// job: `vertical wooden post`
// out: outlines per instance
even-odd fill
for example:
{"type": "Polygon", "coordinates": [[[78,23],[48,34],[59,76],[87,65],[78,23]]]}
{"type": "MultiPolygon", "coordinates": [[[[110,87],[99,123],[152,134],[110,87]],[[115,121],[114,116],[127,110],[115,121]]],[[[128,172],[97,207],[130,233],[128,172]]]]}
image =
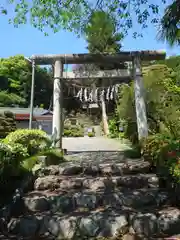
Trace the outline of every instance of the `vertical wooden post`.
{"type": "Polygon", "coordinates": [[[105,135],[109,135],[109,129],[107,116],[106,109],[106,105],[105,101],[104,96],[101,96],[101,101],[102,115],[102,119],[104,131],[105,135]]]}
{"type": "Polygon", "coordinates": [[[142,77],[141,61],[139,55],[135,55],[133,61],[133,65],[134,83],[135,98],[136,114],[137,121],[138,137],[140,141],[142,138],[146,138],[148,135],[148,128],[146,112],[146,108],[144,98],[143,75],[142,77]]]}
{"type": "Polygon", "coordinates": [[[30,107],[30,112],[29,125],[29,129],[32,129],[33,116],[34,106],[34,96],[35,80],[35,62],[36,61],[32,60],[32,73],[31,88],[31,92],[30,107]]]}
{"type": "Polygon", "coordinates": [[[105,135],[109,135],[109,129],[107,116],[106,111],[106,105],[104,99],[101,101],[102,107],[102,116],[104,128],[104,131],[105,135]]]}
{"type": "MultiPolygon", "coordinates": [[[[103,127],[105,135],[109,135],[109,131],[108,120],[106,110],[106,106],[104,93],[102,96],[101,94],[100,100],[101,104],[102,118],[103,127]]],[[[99,83],[102,87],[103,89],[104,83],[103,85],[103,80],[101,79],[99,79],[99,83]]]]}
{"type": "Polygon", "coordinates": [[[62,143],[63,125],[63,94],[62,83],[63,69],[63,65],[61,61],[60,60],[56,60],[58,61],[55,61],[54,70],[54,81],[53,100],[53,120],[52,133],[54,137],[55,140],[60,140],[56,143],[56,147],[62,149],[62,143]]]}

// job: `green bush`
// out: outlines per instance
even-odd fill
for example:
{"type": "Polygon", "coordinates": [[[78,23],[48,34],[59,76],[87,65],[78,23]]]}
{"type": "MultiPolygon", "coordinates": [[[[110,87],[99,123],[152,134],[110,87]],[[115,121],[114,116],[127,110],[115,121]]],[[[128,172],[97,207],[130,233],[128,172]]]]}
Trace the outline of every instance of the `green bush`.
{"type": "Polygon", "coordinates": [[[116,113],[110,121],[109,119],[109,133],[110,131],[109,137],[112,138],[125,138],[125,130],[127,126],[126,123],[127,122],[121,119],[119,119],[117,114],[116,113]]]}
{"type": "Polygon", "coordinates": [[[21,129],[23,130],[17,130],[11,133],[3,140],[2,141],[0,147],[0,163],[1,177],[6,179],[7,178],[11,176],[19,175],[22,168],[22,164],[25,159],[46,149],[47,146],[50,141],[44,132],[40,130],[29,130],[25,129],[25,130],[21,129]]]}
{"type": "Polygon", "coordinates": [[[114,138],[119,138],[119,123],[116,118],[115,116],[113,119],[109,120],[108,127],[109,125],[109,133],[110,131],[109,137],[114,138]]]}
{"type": "Polygon", "coordinates": [[[46,151],[41,155],[45,156],[45,160],[46,161],[42,162],[41,157],[40,155],[35,155],[25,159],[22,163],[21,166],[25,169],[31,171],[35,166],[36,165],[40,165],[40,166],[44,165],[47,166],[52,165],[56,165],[61,163],[65,161],[64,157],[61,151],[60,151],[56,149],[51,149],[46,151]]]}
{"type": "Polygon", "coordinates": [[[84,135],[83,129],[81,127],[77,126],[78,127],[73,126],[72,128],[72,126],[68,126],[68,128],[64,128],[64,131],[63,136],[68,137],[83,137],[84,135]]]}
{"type": "Polygon", "coordinates": [[[4,112],[4,114],[0,114],[0,137],[1,139],[6,137],[9,133],[15,131],[16,129],[16,124],[13,113],[12,113],[8,111],[4,112]]]}
{"type": "MultiPolygon", "coordinates": [[[[149,129],[149,134],[162,133],[166,132],[177,138],[180,134],[180,121],[179,123],[180,115],[179,107],[180,95],[180,87],[176,83],[173,71],[165,65],[154,65],[143,68],[143,80],[145,91],[145,100],[147,113],[147,117],[149,129]]],[[[124,137],[130,139],[132,143],[136,144],[138,142],[137,133],[136,113],[135,106],[134,81],[130,85],[122,84],[120,90],[119,90],[116,113],[119,119],[123,119],[125,122],[124,131],[124,137]]]]}
{"type": "Polygon", "coordinates": [[[95,137],[95,133],[93,132],[88,132],[88,137],[95,137]]]}
{"type": "Polygon", "coordinates": [[[9,146],[3,143],[0,143],[0,179],[2,180],[7,179],[11,176],[15,176],[19,175],[21,168],[21,162],[23,161],[23,157],[26,157],[27,155],[26,151],[23,149],[21,144],[19,145],[9,146]]]}
{"type": "Polygon", "coordinates": [[[144,158],[150,162],[153,166],[157,167],[158,171],[162,172],[164,174],[168,174],[172,175],[178,182],[180,179],[180,140],[174,138],[167,135],[160,134],[156,134],[147,138],[142,145],[143,149],[143,154],[144,158]]]}
{"type": "Polygon", "coordinates": [[[63,136],[68,137],[72,136],[72,131],[69,129],[64,129],[63,136]]]}
{"type": "Polygon", "coordinates": [[[61,151],[55,149],[51,149],[53,150],[50,150],[46,152],[45,152],[44,156],[46,156],[45,164],[46,166],[53,165],[57,165],[65,161],[63,154],[61,151]]]}
{"type": "Polygon", "coordinates": [[[11,148],[5,144],[4,144],[0,142],[0,174],[2,174],[4,170],[5,167],[11,164],[11,163],[12,157],[11,159],[12,154],[11,152],[11,148]]]}
{"type": "MultiPolygon", "coordinates": [[[[47,148],[51,142],[51,141],[44,131],[40,130],[32,129],[33,130],[25,129],[19,129],[14,132],[10,133],[3,141],[6,145],[7,144],[12,147],[17,144],[22,145],[21,149],[25,149],[26,148],[29,156],[36,154],[41,151],[47,148]]],[[[24,155],[26,152],[26,150],[24,154],[23,152],[24,155]]]]}
{"type": "Polygon", "coordinates": [[[39,164],[39,156],[32,156],[30,157],[29,157],[25,159],[24,160],[21,165],[23,169],[25,169],[29,171],[32,171],[33,167],[37,164],[39,164]]]}
{"type": "Polygon", "coordinates": [[[141,158],[141,146],[140,145],[136,145],[134,146],[130,149],[125,150],[124,152],[124,156],[128,158],[134,159],[141,158]]]}

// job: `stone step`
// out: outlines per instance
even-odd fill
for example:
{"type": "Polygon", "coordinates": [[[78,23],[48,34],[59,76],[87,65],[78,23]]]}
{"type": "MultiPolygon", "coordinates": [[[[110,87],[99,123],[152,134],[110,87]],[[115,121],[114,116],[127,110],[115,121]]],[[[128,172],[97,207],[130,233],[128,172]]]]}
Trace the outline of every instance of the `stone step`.
{"type": "Polygon", "coordinates": [[[68,213],[80,208],[90,210],[94,209],[98,207],[114,207],[118,209],[124,207],[128,207],[137,208],[154,205],[159,205],[168,201],[168,192],[159,191],[159,189],[152,189],[144,188],[138,190],[122,189],[119,191],[86,191],[76,191],[78,190],[71,191],[69,190],[65,191],[59,190],[53,191],[36,191],[29,193],[21,200],[20,204],[21,211],[18,213],[25,212],[38,212],[49,211],[63,213],[68,213]]]}
{"type": "MultiPolygon", "coordinates": [[[[160,209],[139,212],[134,212],[130,210],[119,210],[110,208],[110,209],[99,208],[89,212],[73,212],[70,214],[63,216],[57,213],[46,212],[42,214],[24,215],[18,218],[12,218],[8,224],[7,228],[10,233],[16,236],[18,236],[17,239],[29,237],[28,239],[47,239],[45,238],[37,238],[37,236],[45,236],[49,239],[58,239],[62,240],[69,239],[94,239],[100,237],[114,237],[121,234],[125,234],[128,232],[137,236],[141,236],[142,237],[137,239],[151,239],[154,235],[156,239],[165,239],[159,236],[170,236],[179,233],[180,219],[180,210],[176,208],[169,208],[168,207],[160,209]]],[[[121,240],[125,238],[117,238],[121,240]]]]}
{"type": "Polygon", "coordinates": [[[159,181],[158,177],[154,174],[139,174],[135,175],[115,176],[109,177],[93,177],[89,176],[83,177],[77,176],[79,177],[73,176],[70,177],[64,176],[51,175],[37,178],[34,184],[34,189],[39,191],[46,190],[51,190],[60,189],[64,190],[81,189],[89,189],[95,191],[99,190],[103,190],[106,191],[116,189],[114,188],[125,187],[134,189],[136,188],[137,189],[145,187],[158,187],[159,185],[159,181]]]}
{"type": "Polygon", "coordinates": [[[65,176],[80,175],[84,176],[86,175],[95,176],[99,175],[106,176],[119,176],[132,174],[145,173],[149,173],[150,167],[150,166],[149,162],[144,161],[140,160],[127,160],[124,162],[112,162],[100,163],[92,162],[94,163],[88,162],[75,163],[71,162],[65,163],[58,165],[52,165],[48,167],[41,168],[41,169],[37,171],[37,175],[39,176],[56,175],[67,175],[65,176]]]}

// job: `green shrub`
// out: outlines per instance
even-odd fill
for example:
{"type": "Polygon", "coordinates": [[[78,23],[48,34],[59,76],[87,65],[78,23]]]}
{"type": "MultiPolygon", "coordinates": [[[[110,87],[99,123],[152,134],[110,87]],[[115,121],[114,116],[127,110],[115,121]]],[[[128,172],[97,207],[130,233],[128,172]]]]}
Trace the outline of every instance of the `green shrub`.
{"type": "Polygon", "coordinates": [[[72,135],[72,131],[69,129],[64,129],[63,136],[68,137],[70,137],[72,135]]]}
{"type": "Polygon", "coordinates": [[[27,155],[26,151],[23,149],[21,144],[19,145],[9,146],[3,143],[0,143],[0,176],[1,180],[3,179],[7,179],[11,176],[15,176],[19,175],[21,168],[20,166],[22,161],[23,161],[23,157],[26,157],[27,155]]]}
{"type": "Polygon", "coordinates": [[[11,164],[11,158],[12,154],[11,152],[11,148],[5,144],[1,143],[0,144],[0,174],[2,174],[4,170],[5,167],[11,164]]]}
{"type": "Polygon", "coordinates": [[[126,121],[123,120],[118,118],[117,114],[116,113],[110,121],[109,119],[109,133],[110,131],[109,137],[112,138],[126,138],[125,134],[125,130],[127,127],[126,121]]]}
{"type": "Polygon", "coordinates": [[[137,146],[133,146],[132,149],[128,149],[124,151],[124,155],[125,157],[133,159],[134,157],[134,159],[139,158],[141,158],[141,146],[139,145],[135,145],[137,146]]]}
{"type": "Polygon", "coordinates": [[[108,127],[109,125],[109,133],[110,131],[109,137],[114,138],[119,138],[119,124],[115,116],[113,119],[109,120],[108,127]]]}
{"type": "Polygon", "coordinates": [[[0,114],[0,138],[4,138],[11,132],[15,131],[16,129],[16,124],[13,113],[12,113],[8,111],[7,111],[5,112],[3,113],[5,114],[0,114]]]}
{"type": "Polygon", "coordinates": [[[22,145],[21,149],[26,148],[27,150],[27,152],[29,156],[36,154],[40,151],[41,151],[47,148],[51,142],[51,141],[44,131],[40,130],[32,129],[34,130],[24,129],[19,129],[14,132],[10,133],[3,141],[5,143],[9,145],[10,146],[15,146],[13,145],[18,144],[22,145]]]}
{"type": "Polygon", "coordinates": [[[163,174],[168,174],[172,175],[175,179],[179,181],[180,179],[180,140],[174,138],[167,135],[160,134],[156,134],[146,138],[148,139],[144,141],[143,145],[143,154],[144,158],[157,167],[158,171],[163,172],[163,174]]]}
{"type": "Polygon", "coordinates": [[[29,171],[32,171],[33,167],[37,164],[39,164],[39,156],[32,156],[28,158],[27,158],[23,161],[21,165],[23,169],[25,169],[29,171]]]}
{"type": "Polygon", "coordinates": [[[56,165],[61,163],[65,161],[64,157],[63,156],[62,152],[56,149],[52,149],[50,150],[44,151],[42,155],[45,156],[45,160],[46,161],[42,162],[41,157],[40,155],[30,156],[32,157],[27,158],[22,162],[21,166],[25,169],[31,171],[35,166],[36,165],[43,165],[47,166],[52,165],[56,165]]]}
{"type": "Polygon", "coordinates": [[[69,127],[66,129],[64,129],[64,131],[63,136],[68,137],[83,137],[84,135],[83,129],[79,127],[71,127],[73,126],[69,127]]]}
{"type": "Polygon", "coordinates": [[[88,137],[95,137],[95,133],[93,132],[88,132],[88,137]]]}
{"type": "Polygon", "coordinates": [[[83,137],[84,135],[84,133],[80,131],[76,132],[72,132],[72,137],[83,137]]]}
{"type": "Polygon", "coordinates": [[[56,149],[51,149],[53,150],[50,150],[46,152],[45,152],[44,156],[46,156],[45,164],[46,166],[53,165],[57,165],[65,161],[64,157],[62,152],[56,149]]]}
{"type": "MultiPolygon", "coordinates": [[[[180,99],[180,89],[179,85],[176,85],[176,81],[174,81],[174,75],[172,69],[170,69],[165,65],[151,65],[151,66],[143,68],[143,80],[145,91],[145,99],[149,132],[151,134],[169,132],[173,136],[177,138],[180,133],[180,124],[179,120],[180,118],[179,103],[180,99]]],[[[123,119],[126,123],[124,129],[124,133],[125,137],[132,141],[131,142],[136,144],[138,142],[137,133],[136,113],[135,106],[134,81],[128,85],[126,84],[122,84],[119,91],[117,105],[116,113],[119,118],[123,119]]]]}

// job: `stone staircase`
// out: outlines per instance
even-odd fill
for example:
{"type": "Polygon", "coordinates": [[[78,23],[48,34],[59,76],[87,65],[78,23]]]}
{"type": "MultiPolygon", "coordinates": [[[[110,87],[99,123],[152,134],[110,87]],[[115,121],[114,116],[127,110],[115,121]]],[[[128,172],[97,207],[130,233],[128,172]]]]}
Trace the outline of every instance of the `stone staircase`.
{"type": "Polygon", "coordinates": [[[70,239],[76,240],[91,239],[122,239],[126,240],[141,239],[164,239],[166,235],[167,237],[180,232],[180,210],[170,206],[168,190],[159,188],[159,179],[154,173],[150,173],[150,168],[149,163],[139,159],[126,159],[122,153],[113,152],[105,153],[95,152],[93,153],[87,153],[71,154],[67,156],[68,162],[43,168],[37,171],[37,177],[34,182],[31,191],[26,192],[14,206],[7,227],[8,234],[15,236],[15,239],[54,239],[61,239],[65,240],[70,239]]]}

